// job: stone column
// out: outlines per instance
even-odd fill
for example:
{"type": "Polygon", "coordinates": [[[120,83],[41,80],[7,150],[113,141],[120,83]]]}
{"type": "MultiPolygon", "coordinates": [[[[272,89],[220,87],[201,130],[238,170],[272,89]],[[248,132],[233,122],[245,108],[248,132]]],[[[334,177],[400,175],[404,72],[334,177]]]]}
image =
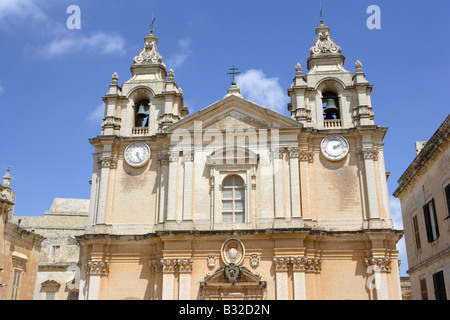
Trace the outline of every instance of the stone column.
{"type": "Polygon", "coordinates": [[[178,259],[179,273],[179,291],[178,296],[179,300],[190,300],[191,298],[191,279],[192,267],[193,259],[178,259]]]}
{"type": "Polygon", "coordinates": [[[284,210],[284,205],[283,182],[283,170],[282,165],[284,148],[276,147],[272,149],[273,172],[274,178],[274,190],[275,212],[275,218],[280,219],[285,219],[284,210]]]}
{"type": "Polygon", "coordinates": [[[162,300],[173,300],[174,296],[174,285],[175,273],[176,259],[166,259],[162,258],[160,262],[162,269],[162,276],[163,280],[162,287],[162,300]]]}
{"type": "Polygon", "coordinates": [[[368,268],[368,275],[367,286],[371,289],[375,289],[377,300],[389,300],[389,288],[388,284],[387,275],[391,270],[391,265],[392,259],[385,257],[373,257],[371,258],[366,258],[365,263],[368,268]]]}
{"type": "Polygon", "coordinates": [[[292,212],[291,215],[293,218],[297,218],[301,217],[301,206],[300,191],[299,160],[299,148],[297,147],[288,148],[289,154],[290,181],[291,201],[291,208],[292,212]]]}
{"type": "Polygon", "coordinates": [[[169,168],[169,160],[167,155],[160,155],[159,166],[160,164],[160,177],[159,200],[159,212],[158,223],[162,223],[165,221],[167,210],[167,194],[168,190],[169,168]]]}
{"type": "Polygon", "coordinates": [[[288,295],[288,273],[289,257],[274,257],[273,260],[275,267],[276,294],[276,300],[288,300],[289,296],[288,295]]]}
{"type": "Polygon", "coordinates": [[[364,161],[364,174],[365,178],[368,204],[368,208],[369,228],[374,228],[378,229],[383,227],[382,226],[379,215],[377,192],[375,174],[374,166],[374,162],[377,158],[377,150],[373,148],[364,148],[360,151],[360,155],[364,161]]]}
{"type": "Polygon", "coordinates": [[[311,151],[301,149],[299,152],[300,179],[301,208],[301,210],[303,219],[312,219],[310,207],[310,196],[309,191],[310,193],[309,180],[309,163],[312,163],[314,159],[314,153],[311,151]]]}
{"type": "Polygon", "coordinates": [[[110,156],[101,156],[98,161],[98,166],[100,169],[100,177],[98,197],[97,203],[98,205],[97,207],[96,224],[105,224],[107,202],[109,182],[110,169],[115,169],[117,164],[117,159],[110,156]]]}
{"type": "Polygon", "coordinates": [[[89,283],[88,287],[87,298],[89,300],[98,300],[100,297],[101,276],[107,276],[109,273],[110,262],[105,261],[101,260],[89,260],[86,265],[87,269],[87,272],[89,276],[88,283],[89,283]]]}
{"type": "Polygon", "coordinates": [[[306,284],[305,267],[307,263],[307,257],[294,257],[293,260],[293,278],[294,296],[294,300],[306,300],[306,284]]]}
{"type": "Polygon", "coordinates": [[[177,190],[177,181],[178,171],[179,151],[173,151],[169,153],[169,169],[168,190],[167,213],[167,221],[174,221],[178,218],[176,216],[176,212],[177,196],[176,198],[177,190]]]}
{"type": "Polygon", "coordinates": [[[193,168],[194,152],[184,152],[183,156],[184,166],[184,179],[183,202],[183,220],[192,221],[193,197],[193,187],[194,189],[193,180],[193,168]]]}

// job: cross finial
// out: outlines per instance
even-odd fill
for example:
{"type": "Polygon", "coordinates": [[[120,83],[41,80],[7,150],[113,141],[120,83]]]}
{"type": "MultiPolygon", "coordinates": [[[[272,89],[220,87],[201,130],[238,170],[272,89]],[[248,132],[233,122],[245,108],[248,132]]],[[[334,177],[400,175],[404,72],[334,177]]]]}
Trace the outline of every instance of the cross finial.
{"type": "Polygon", "coordinates": [[[156,26],[155,22],[156,19],[153,15],[152,13],[152,20],[150,24],[150,31],[152,35],[153,33],[153,31],[155,27],[157,27],[157,24],[156,26]]]}
{"type": "Polygon", "coordinates": [[[323,17],[324,19],[323,10],[322,0],[320,0],[320,13],[319,17],[322,24],[323,22],[323,17]]]}
{"type": "Polygon", "coordinates": [[[233,67],[229,69],[229,70],[233,71],[229,73],[226,73],[232,75],[233,79],[232,81],[232,85],[236,85],[236,81],[235,76],[238,74],[240,74],[240,72],[237,72],[235,71],[240,69],[238,68],[236,68],[234,64],[233,67]]]}

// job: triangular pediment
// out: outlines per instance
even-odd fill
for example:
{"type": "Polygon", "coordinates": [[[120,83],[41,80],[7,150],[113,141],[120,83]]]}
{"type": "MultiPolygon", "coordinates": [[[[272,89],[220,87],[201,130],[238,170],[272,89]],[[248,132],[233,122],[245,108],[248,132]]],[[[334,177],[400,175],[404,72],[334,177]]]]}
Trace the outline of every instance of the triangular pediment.
{"type": "Polygon", "coordinates": [[[194,122],[201,123],[202,130],[210,129],[215,130],[240,129],[258,129],[302,127],[302,124],[284,115],[270,109],[261,106],[255,103],[237,96],[231,95],[193,114],[174,124],[167,129],[168,133],[177,129],[194,130],[194,122]]]}

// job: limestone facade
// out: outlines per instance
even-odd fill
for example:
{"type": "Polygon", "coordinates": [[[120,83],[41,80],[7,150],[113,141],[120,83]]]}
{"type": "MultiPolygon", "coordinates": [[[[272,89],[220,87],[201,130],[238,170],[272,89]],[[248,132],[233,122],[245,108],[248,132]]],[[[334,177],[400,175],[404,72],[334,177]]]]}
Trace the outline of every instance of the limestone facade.
{"type": "Polygon", "coordinates": [[[0,186],[0,300],[32,300],[34,293],[34,285],[36,281],[41,243],[44,238],[37,234],[20,227],[12,221],[16,195],[12,189],[10,183],[11,179],[9,168],[3,179],[3,183],[0,186]]]}
{"type": "Polygon", "coordinates": [[[181,88],[174,82],[174,70],[167,71],[157,47],[158,40],[153,32],[144,39],[144,46],[131,67],[132,77],[120,86],[115,72],[104,100],[105,114],[101,134],[89,140],[95,149],[88,225],[84,234],[77,236],[82,246],[82,263],[80,299],[300,299],[401,299],[397,244],[403,233],[394,229],[391,219],[382,141],[388,128],[376,125],[370,95],[373,86],[365,79],[361,63],[357,60],[354,74],[344,68],[344,58],[339,47],[330,36],[330,29],[322,23],[316,30],[317,39],[310,51],[307,74],[303,74],[301,65],[297,64],[292,86],[288,89],[290,118],[245,99],[233,83],[224,98],[189,116],[181,88]]]}
{"type": "Polygon", "coordinates": [[[416,143],[417,156],[398,180],[399,186],[393,195],[400,199],[401,203],[409,270],[407,271],[410,276],[413,300],[433,300],[437,299],[446,300],[450,295],[450,190],[450,115],[445,120],[427,143],[416,143]]]}
{"type": "Polygon", "coordinates": [[[49,210],[45,212],[43,216],[13,216],[13,221],[18,224],[23,228],[37,233],[46,238],[42,241],[39,259],[39,265],[35,285],[34,295],[33,300],[78,300],[79,292],[79,282],[81,267],[80,261],[81,253],[80,254],[81,247],[79,242],[74,238],[78,235],[83,234],[88,222],[89,208],[90,199],[75,199],[55,198],[49,210]]]}

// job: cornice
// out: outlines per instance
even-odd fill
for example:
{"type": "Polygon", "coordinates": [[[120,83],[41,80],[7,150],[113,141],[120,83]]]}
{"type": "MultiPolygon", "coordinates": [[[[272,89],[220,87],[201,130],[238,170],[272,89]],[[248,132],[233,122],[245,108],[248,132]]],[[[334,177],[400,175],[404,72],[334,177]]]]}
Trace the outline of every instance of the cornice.
{"type": "Polygon", "coordinates": [[[449,137],[450,125],[450,114],[447,117],[438,129],[415,158],[405,171],[397,182],[399,183],[399,187],[394,191],[393,196],[398,197],[409,184],[411,181],[419,172],[432,158],[437,152],[442,152],[441,146],[446,143],[449,137]]]}

